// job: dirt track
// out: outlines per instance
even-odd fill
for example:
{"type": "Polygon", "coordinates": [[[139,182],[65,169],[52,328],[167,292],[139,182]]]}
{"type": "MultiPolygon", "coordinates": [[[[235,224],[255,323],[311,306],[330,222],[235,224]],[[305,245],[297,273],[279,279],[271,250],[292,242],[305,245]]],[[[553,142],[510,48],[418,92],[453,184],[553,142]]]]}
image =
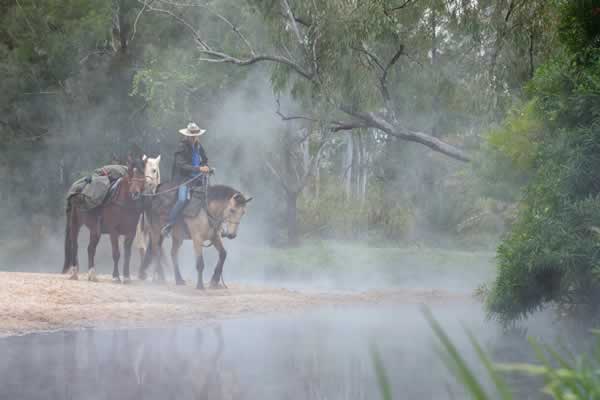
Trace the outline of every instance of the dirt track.
{"type": "Polygon", "coordinates": [[[68,281],[64,275],[52,274],[0,272],[0,336],[50,330],[105,326],[144,326],[176,321],[187,322],[229,318],[246,313],[256,313],[287,312],[316,306],[333,305],[348,305],[395,302],[404,303],[432,303],[457,301],[462,302],[471,301],[468,296],[436,290],[412,290],[402,289],[356,293],[308,293],[284,289],[246,286],[231,284],[228,289],[199,291],[191,286],[179,287],[169,284],[161,286],[144,282],[134,282],[129,285],[112,284],[109,276],[99,276],[100,283],[89,283],[85,274],[81,274],[80,281],[68,281]]]}

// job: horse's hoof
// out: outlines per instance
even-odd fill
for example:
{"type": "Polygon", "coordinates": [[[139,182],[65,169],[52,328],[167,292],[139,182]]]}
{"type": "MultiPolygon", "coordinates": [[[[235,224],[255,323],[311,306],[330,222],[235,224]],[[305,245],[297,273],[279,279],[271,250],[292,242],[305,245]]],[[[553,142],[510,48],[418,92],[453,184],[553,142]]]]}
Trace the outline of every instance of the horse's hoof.
{"type": "Polygon", "coordinates": [[[211,281],[210,288],[213,289],[225,289],[225,287],[221,284],[218,282],[211,281]]]}
{"type": "Polygon", "coordinates": [[[144,272],[140,272],[138,275],[138,279],[142,281],[145,281],[147,278],[147,274],[144,272]]]}
{"type": "Polygon", "coordinates": [[[199,281],[196,286],[196,289],[200,290],[204,290],[205,288],[203,282],[199,281]]]}
{"type": "Polygon", "coordinates": [[[119,277],[113,277],[112,280],[113,283],[117,283],[120,284],[121,282],[121,281],[119,277]]]}
{"type": "Polygon", "coordinates": [[[70,276],[69,279],[70,280],[78,280],[78,269],[76,266],[72,266],[69,271],[70,276]]]}
{"type": "Polygon", "coordinates": [[[95,268],[93,268],[88,271],[88,281],[94,282],[98,282],[98,280],[96,274],[95,268]]]}
{"type": "Polygon", "coordinates": [[[177,281],[176,279],[176,285],[181,286],[182,286],[186,285],[186,281],[182,279],[178,279],[177,281]]]}
{"type": "Polygon", "coordinates": [[[121,283],[126,284],[130,284],[131,282],[131,281],[130,277],[124,277],[123,280],[123,282],[121,283]]]}

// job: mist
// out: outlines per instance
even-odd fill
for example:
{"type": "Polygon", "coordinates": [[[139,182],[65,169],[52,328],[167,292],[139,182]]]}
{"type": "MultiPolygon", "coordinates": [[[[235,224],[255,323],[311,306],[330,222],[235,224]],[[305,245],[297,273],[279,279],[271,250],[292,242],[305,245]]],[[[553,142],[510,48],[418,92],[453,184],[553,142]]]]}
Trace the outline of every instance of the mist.
{"type": "MultiPolygon", "coordinates": [[[[215,0],[205,3],[111,1],[40,4],[23,0],[0,8],[0,117],[0,399],[208,398],[215,399],[343,399],[384,398],[386,374],[393,398],[436,399],[468,398],[467,389],[445,364],[447,354],[423,312],[429,308],[487,391],[495,388],[469,335],[474,338],[495,363],[536,363],[528,335],[551,345],[564,341],[559,353],[585,354],[592,347],[588,332],[595,320],[587,312],[596,306],[596,207],[595,156],[588,154],[597,126],[572,110],[594,110],[588,93],[568,93],[581,76],[596,76],[588,47],[557,34],[571,15],[585,15],[548,2],[463,1],[333,2],[215,0]],[[151,269],[147,280],[137,279],[143,255],[135,242],[131,260],[131,282],[124,284],[112,273],[115,254],[103,233],[94,259],[99,282],[87,281],[89,229],[83,227],[78,237],[79,281],[60,274],[69,242],[66,195],[73,183],[101,166],[160,155],[162,183],[169,183],[181,130],[191,121],[207,131],[200,139],[214,172],[209,183],[227,185],[251,198],[234,240],[223,239],[226,252],[219,254],[213,243],[185,241],[177,256],[185,283],[176,285],[169,238],[162,244],[165,283],[151,269]],[[204,261],[204,283],[224,260],[221,287],[196,290],[197,268],[204,261]]],[[[516,398],[540,397],[541,380],[511,373],[503,374],[516,398]]],[[[119,268],[122,275],[125,239],[121,237],[119,268]]]]}

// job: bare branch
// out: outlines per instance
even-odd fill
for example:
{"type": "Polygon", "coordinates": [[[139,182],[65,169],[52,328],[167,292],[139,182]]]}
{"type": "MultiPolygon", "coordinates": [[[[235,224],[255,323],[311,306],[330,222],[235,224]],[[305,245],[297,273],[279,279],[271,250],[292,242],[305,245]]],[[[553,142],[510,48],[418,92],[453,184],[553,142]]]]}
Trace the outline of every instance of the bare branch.
{"type": "Polygon", "coordinates": [[[305,40],[303,39],[301,34],[297,25],[296,19],[287,0],[281,0],[282,5],[284,9],[285,14],[286,14],[290,22],[292,29],[294,32],[300,44],[304,47],[305,45],[305,40]]]}
{"type": "MultiPolygon", "coordinates": [[[[268,61],[286,65],[303,77],[309,80],[314,80],[314,71],[307,70],[298,63],[287,57],[276,55],[256,54],[250,43],[242,33],[229,20],[206,5],[195,3],[179,3],[168,0],[159,0],[160,2],[174,6],[189,7],[201,7],[208,10],[224,22],[229,25],[245,44],[251,52],[252,57],[246,58],[240,58],[211,48],[202,38],[199,32],[186,20],[170,10],[152,6],[148,4],[149,10],[171,16],[190,31],[196,41],[199,45],[199,51],[209,58],[199,58],[200,61],[216,63],[227,63],[245,66],[251,65],[259,62],[268,61]]],[[[137,0],[140,2],[146,1],[144,0],[137,0]]]]}
{"type": "Polygon", "coordinates": [[[385,68],[383,69],[383,73],[380,79],[381,92],[389,112],[393,113],[394,111],[390,103],[391,99],[387,85],[387,76],[390,69],[397,61],[404,52],[404,46],[402,43],[399,48],[387,64],[385,68]]]}
{"type": "MultiPolygon", "coordinates": [[[[276,114],[280,116],[284,122],[285,121],[302,120],[321,124],[321,125],[325,126],[333,132],[337,132],[368,127],[367,125],[359,121],[352,121],[354,122],[344,121],[330,120],[318,119],[301,115],[286,115],[281,112],[280,107],[280,101],[278,97],[276,100],[277,107],[276,114]]],[[[307,139],[310,133],[303,138],[297,143],[300,143],[307,139]]]]}
{"type": "Polygon", "coordinates": [[[383,72],[382,81],[385,82],[387,77],[387,75],[390,69],[397,61],[400,57],[400,56],[404,54],[404,46],[402,43],[399,48],[390,60],[386,66],[383,72]]]}
{"type": "MultiPolygon", "coordinates": [[[[195,41],[205,50],[211,50],[210,46],[204,41],[197,30],[188,22],[183,18],[177,15],[171,11],[166,9],[161,8],[157,8],[149,4],[147,5],[148,9],[155,12],[165,14],[170,16],[176,20],[192,33],[195,41]]],[[[142,2],[142,0],[138,0],[138,2],[142,2]]]]}
{"type": "Polygon", "coordinates": [[[363,122],[370,127],[378,129],[392,136],[405,140],[422,144],[431,149],[446,155],[452,158],[465,162],[469,162],[470,158],[463,150],[425,133],[411,130],[401,127],[393,125],[389,122],[377,114],[372,112],[366,112],[354,111],[350,106],[342,105],[341,110],[363,122]]]}
{"type": "Polygon", "coordinates": [[[368,50],[367,46],[363,43],[360,45],[363,47],[352,47],[353,50],[361,52],[368,56],[368,58],[374,62],[377,67],[381,69],[381,71],[385,71],[385,67],[384,69],[383,64],[381,61],[378,56],[368,50]]]}
{"type": "Polygon", "coordinates": [[[314,72],[306,70],[298,64],[286,57],[273,55],[257,55],[253,57],[245,59],[242,59],[234,57],[225,53],[208,49],[200,49],[200,53],[214,57],[212,58],[202,58],[199,60],[216,63],[229,63],[239,65],[246,66],[265,61],[269,61],[285,65],[289,67],[297,73],[308,80],[314,80],[314,72]]]}
{"type": "Polygon", "coordinates": [[[404,8],[408,6],[412,3],[417,3],[415,2],[419,0],[405,0],[404,2],[397,6],[389,8],[385,7],[385,1],[384,4],[384,13],[386,16],[390,16],[390,14],[394,12],[404,8]]]}
{"type": "Polygon", "coordinates": [[[176,2],[168,0],[157,0],[162,3],[171,5],[177,7],[197,7],[205,9],[228,25],[232,30],[244,43],[252,55],[255,55],[255,51],[245,36],[241,32],[236,25],[234,25],[231,21],[211,7],[205,4],[197,3],[184,3],[176,2]]]}
{"type": "Polygon", "coordinates": [[[368,125],[360,122],[351,122],[333,121],[331,128],[332,132],[337,132],[356,129],[366,128],[370,127],[368,125]]]}
{"type": "Polygon", "coordinates": [[[134,39],[136,35],[137,29],[137,25],[140,18],[146,9],[148,4],[150,4],[155,0],[143,0],[143,5],[142,7],[136,16],[133,26],[133,31],[129,41],[132,42],[134,39]]]}
{"type": "Polygon", "coordinates": [[[264,162],[267,167],[273,174],[278,180],[281,185],[286,192],[290,191],[285,180],[284,179],[274,167],[268,159],[269,158],[265,158],[264,162]]]}

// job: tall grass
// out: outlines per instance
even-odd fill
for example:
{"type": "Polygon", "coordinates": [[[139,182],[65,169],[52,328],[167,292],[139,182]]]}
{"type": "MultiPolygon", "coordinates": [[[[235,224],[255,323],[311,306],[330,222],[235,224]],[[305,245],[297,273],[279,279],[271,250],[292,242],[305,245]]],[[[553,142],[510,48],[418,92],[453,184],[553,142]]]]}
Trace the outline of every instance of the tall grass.
{"type": "MultiPolygon", "coordinates": [[[[551,346],[539,343],[531,337],[529,341],[535,353],[538,364],[522,363],[513,363],[495,364],[485,352],[473,334],[467,330],[467,335],[487,375],[492,383],[491,388],[486,388],[481,379],[467,363],[461,352],[433,316],[429,308],[424,308],[424,314],[441,346],[441,358],[449,370],[464,387],[470,398],[480,400],[497,399],[510,400],[517,399],[514,388],[511,388],[504,378],[503,373],[515,373],[543,378],[544,385],[538,389],[550,398],[557,400],[600,399],[600,331],[591,331],[596,337],[595,349],[590,354],[570,355],[564,356],[551,346]]],[[[372,348],[372,352],[375,371],[383,399],[388,400],[393,398],[389,378],[376,349],[372,348]]]]}

